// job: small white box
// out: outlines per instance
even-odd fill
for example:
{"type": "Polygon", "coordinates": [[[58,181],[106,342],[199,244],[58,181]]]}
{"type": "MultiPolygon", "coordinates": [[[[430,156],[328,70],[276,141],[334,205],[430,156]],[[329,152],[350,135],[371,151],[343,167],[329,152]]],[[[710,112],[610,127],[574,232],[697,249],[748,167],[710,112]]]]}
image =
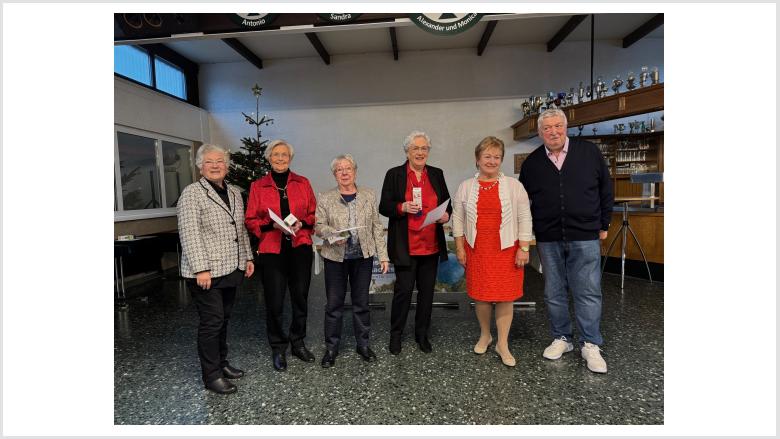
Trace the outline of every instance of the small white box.
{"type": "Polygon", "coordinates": [[[298,220],[293,214],[289,214],[284,220],[285,223],[290,227],[292,227],[298,220]]]}

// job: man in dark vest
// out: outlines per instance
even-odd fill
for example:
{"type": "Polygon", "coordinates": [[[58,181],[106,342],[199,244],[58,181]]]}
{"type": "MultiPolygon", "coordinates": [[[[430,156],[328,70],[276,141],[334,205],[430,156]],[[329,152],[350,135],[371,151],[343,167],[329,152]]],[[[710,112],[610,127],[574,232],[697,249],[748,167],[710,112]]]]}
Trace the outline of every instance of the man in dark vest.
{"type": "Polygon", "coordinates": [[[534,232],[545,281],[544,296],[550,320],[553,342],[544,350],[543,357],[555,361],[574,349],[572,325],[569,312],[569,289],[572,295],[582,357],[586,360],[589,371],[606,374],[607,366],[600,353],[600,347],[603,343],[600,327],[602,300],[600,266],[600,240],[606,239],[614,202],[612,185],[608,168],[597,146],[587,141],[567,138],[567,118],[561,110],[552,109],[542,112],[538,118],[538,133],[544,144],[532,152],[523,163],[519,177],[530,198],[534,232]]]}

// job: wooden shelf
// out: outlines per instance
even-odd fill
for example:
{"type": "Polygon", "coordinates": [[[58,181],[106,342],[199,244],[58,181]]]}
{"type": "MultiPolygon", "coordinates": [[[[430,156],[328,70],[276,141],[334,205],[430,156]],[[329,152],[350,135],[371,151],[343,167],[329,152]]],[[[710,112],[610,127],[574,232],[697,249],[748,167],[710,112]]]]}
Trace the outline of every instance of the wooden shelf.
{"type": "MultiPolygon", "coordinates": [[[[656,111],[663,110],[664,106],[663,83],[641,88],[562,108],[566,114],[569,127],[572,127],[656,111]]],[[[512,125],[514,140],[523,140],[537,135],[537,122],[538,114],[533,114],[512,125]]]]}

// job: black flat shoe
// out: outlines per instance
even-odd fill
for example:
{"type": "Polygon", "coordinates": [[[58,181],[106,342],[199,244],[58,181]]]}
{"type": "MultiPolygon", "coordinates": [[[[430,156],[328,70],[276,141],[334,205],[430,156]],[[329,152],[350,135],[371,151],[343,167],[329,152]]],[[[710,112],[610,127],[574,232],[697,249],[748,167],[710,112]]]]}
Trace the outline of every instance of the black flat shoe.
{"type": "Polygon", "coordinates": [[[303,361],[307,362],[311,362],[315,361],[315,357],[304,345],[299,347],[293,347],[291,350],[292,354],[303,361]]]}
{"type": "Polygon", "coordinates": [[[360,347],[362,346],[358,346],[356,350],[357,353],[361,356],[364,361],[371,362],[376,361],[376,358],[377,359],[375,354],[370,347],[366,346],[360,347]]]}
{"type": "Polygon", "coordinates": [[[287,365],[286,357],[284,353],[274,353],[272,356],[272,361],[274,368],[278,371],[286,371],[287,365]]]}
{"type": "Polygon", "coordinates": [[[418,345],[420,350],[425,353],[431,353],[432,351],[432,346],[430,342],[427,337],[418,341],[418,345]]]}
{"type": "Polygon", "coordinates": [[[219,378],[206,384],[205,388],[219,394],[229,394],[237,392],[237,387],[233,384],[228,381],[224,378],[219,378]]]}
{"type": "Polygon", "coordinates": [[[389,349],[390,353],[394,355],[398,355],[401,351],[401,338],[399,337],[395,337],[391,336],[391,338],[388,349],[389,349]]]}
{"type": "Polygon", "coordinates": [[[244,371],[241,370],[237,368],[235,368],[229,365],[225,365],[222,369],[223,374],[225,378],[232,379],[238,379],[244,376],[244,371]]]}
{"type": "Polygon", "coordinates": [[[321,361],[321,366],[324,368],[329,368],[334,366],[335,364],[335,360],[337,355],[334,351],[326,350],[326,352],[321,361]]]}

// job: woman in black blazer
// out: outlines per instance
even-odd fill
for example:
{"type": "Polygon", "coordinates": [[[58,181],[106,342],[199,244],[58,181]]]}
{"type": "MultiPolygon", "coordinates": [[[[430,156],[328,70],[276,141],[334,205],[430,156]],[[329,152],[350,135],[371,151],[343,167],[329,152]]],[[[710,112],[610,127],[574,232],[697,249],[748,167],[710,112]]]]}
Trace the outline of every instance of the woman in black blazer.
{"type": "Polygon", "coordinates": [[[449,204],[446,213],[433,224],[420,228],[428,212],[450,198],[442,170],[426,164],[430,150],[430,139],[424,132],[414,131],[405,138],[403,147],[408,159],[403,165],[387,170],[382,189],[379,212],[388,218],[388,255],[395,268],[396,279],[391,314],[390,352],[395,355],[400,354],[402,335],[411,302],[412,292],[416,283],[418,292],[415,319],[415,338],[422,352],[429,353],[433,350],[428,337],[434,288],[439,260],[447,260],[447,247],[442,224],[447,223],[453,209],[449,204]]]}

